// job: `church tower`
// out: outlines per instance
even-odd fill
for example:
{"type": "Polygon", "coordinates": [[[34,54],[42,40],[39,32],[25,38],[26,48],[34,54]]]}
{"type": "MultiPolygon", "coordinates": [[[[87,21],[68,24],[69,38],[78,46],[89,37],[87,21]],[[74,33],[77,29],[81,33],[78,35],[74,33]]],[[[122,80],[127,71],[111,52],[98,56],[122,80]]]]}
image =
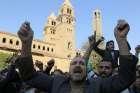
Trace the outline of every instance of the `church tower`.
{"type": "MultiPolygon", "coordinates": [[[[74,10],[72,5],[70,1],[71,0],[65,0],[61,7],[59,11],[59,15],[57,19],[59,22],[59,27],[58,25],[57,30],[59,34],[58,34],[60,38],[59,37],[60,42],[58,42],[60,46],[58,47],[61,47],[62,51],[60,51],[61,53],[60,55],[64,56],[63,57],[71,59],[71,58],[75,56],[75,52],[76,48],[75,43],[75,23],[74,10]],[[63,54],[62,52],[63,50],[63,54]]],[[[59,48],[58,50],[60,50],[59,48]]]]}
{"type": "Polygon", "coordinates": [[[57,21],[56,23],[56,17],[54,13],[52,12],[48,18],[48,20],[45,25],[44,32],[44,41],[50,42],[51,43],[55,43],[55,38],[56,28],[55,30],[56,26],[57,21]]]}
{"type": "Polygon", "coordinates": [[[50,42],[55,44],[55,54],[62,58],[68,58],[70,59],[75,56],[75,52],[76,48],[75,43],[75,23],[74,10],[72,5],[70,1],[71,0],[64,0],[64,1],[61,7],[60,8],[58,16],[55,16],[53,12],[48,18],[47,24],[45,25],[44,34],[44,41],[50,42]]]}

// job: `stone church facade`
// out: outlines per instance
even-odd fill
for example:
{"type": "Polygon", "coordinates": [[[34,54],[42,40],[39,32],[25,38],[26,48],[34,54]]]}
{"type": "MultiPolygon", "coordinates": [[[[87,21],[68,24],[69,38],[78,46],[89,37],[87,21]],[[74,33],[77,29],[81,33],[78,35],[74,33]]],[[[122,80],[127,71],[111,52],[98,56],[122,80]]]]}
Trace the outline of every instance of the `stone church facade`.
{"type": "MultiPolygon", "coordinates": [[[[75,32],[75,24],[76,20],[74,14],[74,9],[70,1],[68,0],[64,0],[64,1],[59,10],[59,12],[57,16],[53,13],[50,14],[44,28],[43,35],[43,40],[34,39],[32,45],[32,50],[33,58],[34,62],[36,60],[42,61],[44,65],[47,65],[47,61],[51,59],[55,59],[55,63],[54,68],[60,69],[65,72],[68,72],[69,68],[69,64],[72,58],[76,56],[76,51],[75,32]]],[[[8,32],[0,31],[0,52],[4,52],[8,53],[19,52],[21,48],[21,42],[18,37],[17,35],[13,34],[8,32]]],[[[95,29],[96,31],[97,36],[98,34],[97,28],[101,28],[100,20],[101,22],[100,13],[97,11],[95,11],[95,18],[96,22],[94,22],[94,28],[96,24],[96,27],[95,29]]],[[[101,29],[98,30],[100,30],[99,33],[101,33],[101,29]]]]}
{"type": "MultiPolygon", "coordinates": [[[[60,69],[63,71],[68,71],[69,65],[70,60],[76,55],[75,36],[75,19],[73,6],[71,4],[69,0],[65,0],[60,8],[58,16],[55,16],[54,13],[51,13],[45,25],[43,35],[44,33],[44,39],[42,40],[34,39],[32,45],[32,50],[33,58],[34,62],[36,60],[42,61],[44,65],[47,65],[47,61],[51,59],[55,59],[55,64],[54,68],[60,69]]],[[[21,42],[18,37],[17,35],[13,34],[8,32],[0,31],[0,52],[11,53],[20,51],[21,47],[21,42]]]]}

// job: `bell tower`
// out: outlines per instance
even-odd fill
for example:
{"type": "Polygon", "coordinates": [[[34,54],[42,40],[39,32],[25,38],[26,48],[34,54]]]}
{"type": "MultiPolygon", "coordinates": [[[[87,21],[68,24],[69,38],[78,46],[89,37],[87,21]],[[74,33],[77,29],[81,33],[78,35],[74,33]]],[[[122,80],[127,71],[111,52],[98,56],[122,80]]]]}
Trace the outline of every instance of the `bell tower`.
{"type": "Polygon", "coordinates": [[[44,41],[51,42],[49,43],[54,43],[55,45],[55,54],[59,56],[58,57],[64,58],[68,58],[70,59],[76,55],[75,50],[76,52],[75,37],[75,21],[74,10],[72,5],[70,1],[71,0],[64,0],[63,4],[61,6],[57,17],[56,15],[55,17],[54,13],[50,13],[52,14],[48,17],[48,20],[45,25],[44,32],[44,41]]]}
{"type": "MultiPolygon", "coordinates": [[[[61,47],[61,51],[59,54],[60,55],[61,55],[66,58],[70,58],[70,59],[75,56],[75,52],[76,48],[75,43],[75,23],[74,10],[72,5],[70,1],[71,0],[64,0],[64,1],[61,7],[60,6],[59,14],[57,19],[58,23],[59,26],[56,28],[59,36],[60,37],[59,40],[59,47],[61,47]]],[[[58,49],[59,51],[60,49],[60,48],[58,49]]]]}
{"type": "Polygon", "coordinates": [[[51,42],[49,43],[54,43],[56,39],[55,40],[56,29],[55,29],[57,24],[56,17],[54,13],[52,12],[48,18],[48,19],[45,25],[44,30],[44,41],[51,42]]]}

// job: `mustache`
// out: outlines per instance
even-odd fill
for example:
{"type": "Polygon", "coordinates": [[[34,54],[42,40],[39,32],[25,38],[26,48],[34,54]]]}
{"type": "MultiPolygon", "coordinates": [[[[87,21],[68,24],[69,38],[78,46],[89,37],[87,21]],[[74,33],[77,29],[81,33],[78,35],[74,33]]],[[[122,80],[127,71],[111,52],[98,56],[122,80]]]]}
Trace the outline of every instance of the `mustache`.
{"type": "Polygon", "coordinates": [[[99,74],[103,75],[101,74],[107,74],[105,72],[103,72],[99,74]]]}
{"type": "Polygon", "coordinates": [[[81,73],[83,71],[81,67],[77,66],[79,67],[75,67],[73,70],[74,74],[76,72],[80,72],[81,73]]]}

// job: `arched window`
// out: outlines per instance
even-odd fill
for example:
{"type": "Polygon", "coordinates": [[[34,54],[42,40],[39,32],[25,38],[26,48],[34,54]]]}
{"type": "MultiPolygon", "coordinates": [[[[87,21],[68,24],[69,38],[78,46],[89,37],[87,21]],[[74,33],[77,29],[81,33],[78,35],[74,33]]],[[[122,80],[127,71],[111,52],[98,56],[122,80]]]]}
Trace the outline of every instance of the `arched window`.
{"type": "Polygon", "coordinates": [[[70,14],[72,13],[72,10],[68,8],[67,9],[67,13],[70,14]]]}
{"type": "Polygon", "coordinates": [[[19,45],[19,41],[17,39],[16,43],[17,47],[19,45]]]}
{"type": "Polygon", "coordinates": [[[96,17],[96,13],[95,11],[95,15],[96,17]]]}
{"type": "Polygon", "coordinates": [[[56,22],[54,21],[52,21],[52,25],[55,26],[56,24],[56,22]]]}
{"type": "Polygon", "coordinates": [[[69,23],[71,23],[71,19],[69,18],[67,18],[67,23],[71,24],[69,23]]]}
{"type": "Polygon", "coordinates": [[[72,47],[72,43],[70,42],[68,42],[68,49],[71,49],[72,47]]]}
{"type": "Polygon", "coordinates": [[[11,38],[9,42],[11,44],[13,44],[13,40],[11,38]]]}
{"type": "Polygon", "coordinates": [[[55,34],[55,29],[53,29],[52,33],[55,34]]]}
{"type": "Polygon", "coordinates": [[[43,46],[43,50],[45,50],[45,46],[43,46]]]}
{"type": "Polygon", "coordinates": [[[81,53],[77,52],[76,51],[76,56],[81,56],[81,53]]]}
{"type": "Polygon", "coordinates": [[[34,43],[33,46],[34,50],[36,47],[36,45],[34,43]]]}
{"type": "Polygon", "coordinates": [[[40,49],[40,45],[38,45],[38,49],[40,49]]]}
{"type": "Polygon", "coordinates": [[[50,29],[51,33],[51,34],[55,34],[55,31],[57,31],[53,28],[50,29]]]}
{"type": "Polygon", "coordinates": [[[54,50],[52,47],[51,51],[53,52],[54,50]]]}
{"type": "Polygon", "coordinates": [[[2,41],[4,43],[6,43],[6,38],[3,38],[2,41]]]}
{"type": "Polygon", "coordinates": [[[67,8],[67,13],[69,13],[69,8],[67,8]]]}
{"type": "Polygon", "coordinates": [[[47,51],[49,51],[49,47],[48,46],[47,51]]]}

